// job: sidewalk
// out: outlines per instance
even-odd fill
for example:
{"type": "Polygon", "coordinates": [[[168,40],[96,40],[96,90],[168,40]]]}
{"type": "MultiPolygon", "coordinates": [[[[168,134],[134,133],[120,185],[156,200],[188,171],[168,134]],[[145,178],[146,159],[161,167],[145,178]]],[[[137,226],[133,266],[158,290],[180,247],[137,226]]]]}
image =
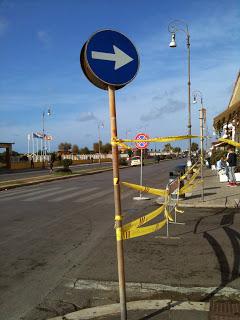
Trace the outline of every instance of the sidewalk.
{"type": "Polygon", "coordinates": [[[216,172],[206,168],[204,168],[204,202],[201,198],[202,192],[202,184],[200,184],[193,190],[192,194],[186,194],[186,198],[180,201],[180,207],[207,207],[215,208],[219,207],[226,208],[236,208],[240,207],[240,185],[234,188],[228,187],[226,182],[219,182],[219,178],[216,174],[216,172]]]}

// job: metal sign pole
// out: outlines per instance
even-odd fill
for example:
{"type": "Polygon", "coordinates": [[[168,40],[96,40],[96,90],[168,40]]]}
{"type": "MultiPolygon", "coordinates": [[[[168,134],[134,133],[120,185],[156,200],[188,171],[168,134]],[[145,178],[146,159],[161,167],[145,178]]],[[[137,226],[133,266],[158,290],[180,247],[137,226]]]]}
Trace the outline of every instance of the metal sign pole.
{"type": "MultiPolygon", "coordinates": [[[[141,187],[143,183],[143,168],[142,164],[143,158],[143,152],[141,148],[141,158],[140,173],[140,183],[141,187]]],[[[142,194],[140,190],[140,199],[142,196],[142,194]]]]}
{"type": "MultiPolygon", "coordinates": [[[[112,153],[113,175],[114,192],[115,212],[116,229],[122,231],[122,222],[121,205],[120,188],[119,167],[118,150],[118,146],[114,144],[112,146],[112,153]]],[[[125,279],[124,260],[123,239],[117,239],[117,254],[118,266],[119,288],[120,300],[121,316],[121,320],[127,320],[126,294],[125,279]]],[[[117,125],[116,118],[115,95],[115,90],[113,86],[108,86],[109,99],[110,119],[111,132],[111,136],[112,142],[117,136],[117,125]]]]}
{"type": "Polygon", "coordinates": [[[203,178],[204,180],[203,175],[203,164],[204,158],[203,151],[204,139],[203,134],[204,136],[203,127],[204,113],[204,109],[202,104],[200,111],[200,127],[201,143],[201,173],[202,187],[201,198],[203,202],[204,200],[204,185],[203,178]]]}

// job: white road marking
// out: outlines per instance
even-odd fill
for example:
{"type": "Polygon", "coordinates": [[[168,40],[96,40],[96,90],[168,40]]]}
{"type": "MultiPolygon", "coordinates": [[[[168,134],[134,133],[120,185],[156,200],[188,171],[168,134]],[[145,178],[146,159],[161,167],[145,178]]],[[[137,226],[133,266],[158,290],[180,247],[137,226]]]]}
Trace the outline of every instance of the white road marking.
{"type": "Polygon", "coordinates": [[[28,189],[23,188],[25,189],[20,188],[22,189],[12,189],[4,191],[1,191],[0,194],[0,199],[2,198],[15,196],[16,195],[25,194],[29,191],[31,192],[39,190],[42,190],[42,188],[38,187],[33,189],[26,188],[28,189]]]}
{"type": "Polygon", "coordinates": [[[82,198],[78,200],[73,201],[77,203],[81,202],[85,202],[96,199],[97,198],[102,197],[107,195],[112,194],[113,190],[103,190],[105,191],[101,191],[90,195],[82,198]]]}
{"type": "Polygon", "coordinates": [[[11,201],[17,199],[21,199],[19,198],[25,197],[25,198],[33,195],[45,193],[53,190],[59,190],[60,188],[61,187],[56,187],[54,188],[53,188],[46,190],[47,189],[43,190],[37,190],[30,192],[29,193],[26,189],[25,193],[23,193],[19,195],[17,194],[18,195],[13,195],[5,198],[5,197],[0,199],[0,201],[11,201]]]}
{"type": "MultiPolygon", "coordinates": [[[[126,285],[127,290],[141,292],[148,292],[152,291],[159,292],[173,292],[183,294],[197,294],[206,295],[216,291],[217,287],[177,287],[159,284],[149,283],[141,283],[127,282],[126,285]]],[[[114,290],[118,288],[118,282],[110,281],[85,280],[78,280],[76,281],[69,282],[65,285],[68,287],[81,290],[88,289],[102,290],[109,291],[114,290]]],[[[214,296],[219,296],[230,297],[231,295],[235,295],[235,297],[240,297],[240,290],[229,287],[225,287],[220,290],[216,292],[214,296]]]]}
{"type": "Polygon", "coordinates": [[[99,188],[88,188],[90,189],[80,190],[79,190],[75,192],[65,195],[62,196],[51,200],[48,201],[50,202],[58,202],[66,200],[77,196],[84,195],[84,194],[92,192],[98,189],[99,188]]]}
{"type": "Polygon", "coordinates": [[[43,199],[48,197],[63,193],[66,193],[71,191],[76,190],[76,187],[67,188],[61,187],[61,190],[57,190],[52,192],[49,192],[49,190],[45,190],[45,194],[37,195],[33,197],[28,198],[21,201],[27,202],[30,202],[43,199]]]}

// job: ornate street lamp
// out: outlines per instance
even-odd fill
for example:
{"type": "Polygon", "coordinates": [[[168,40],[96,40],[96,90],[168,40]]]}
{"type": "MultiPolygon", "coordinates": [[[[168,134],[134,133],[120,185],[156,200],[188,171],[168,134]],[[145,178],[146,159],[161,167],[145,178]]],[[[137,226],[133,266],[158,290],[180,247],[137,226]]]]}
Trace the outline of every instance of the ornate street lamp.
{"type": "MultiPolygon", "coordinates": [[[[190,71],[190,36],[189,31],[188,24],[183,21],[179,20],[174,20],[169,24],[168,29],[168,30],[171,34],[171,41],[169,45],[169,47],[173,48],[177,47],[176,40],[176,32],[181,31],[185,33],[186,35],[186,42],[188,54],[188,105],[188,135],[191,136],[191,92],[190,71]]],[[[191,138],[189,138],[189,158],[188,165],[191,166],[191,138]]]]}

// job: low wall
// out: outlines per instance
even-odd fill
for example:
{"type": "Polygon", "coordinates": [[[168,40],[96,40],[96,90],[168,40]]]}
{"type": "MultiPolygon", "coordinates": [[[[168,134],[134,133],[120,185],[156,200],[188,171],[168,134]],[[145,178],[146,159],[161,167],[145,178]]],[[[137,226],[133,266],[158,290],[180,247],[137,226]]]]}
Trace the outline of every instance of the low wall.
{"type": "MultiPolygon", "coordinates": [[[[30,169],[31,167],[31,163],[29,162],[12,162],[11,165],[11,170],[17,170],[26,169],[30,169]]],[[[100,161],[97,159],[93,159],[93,161],[89,160],[73,160],[73,165],[83,164],[92,163],[97,163],[100,161]]],[[[42,168],[42,162],[34,162],[34,168],[42,168]]],[[[101,159],[101,162],[110,162],[113,160],[108,158],[106,159],[101,159]]],[[[62,166],[61,165],[59,161],[55,161],[57,162],[54,162],[54,167],[62,166]]],[[[46,162],[45,165],[47,167],[49,166],[48,162],[46,162]]]]}

